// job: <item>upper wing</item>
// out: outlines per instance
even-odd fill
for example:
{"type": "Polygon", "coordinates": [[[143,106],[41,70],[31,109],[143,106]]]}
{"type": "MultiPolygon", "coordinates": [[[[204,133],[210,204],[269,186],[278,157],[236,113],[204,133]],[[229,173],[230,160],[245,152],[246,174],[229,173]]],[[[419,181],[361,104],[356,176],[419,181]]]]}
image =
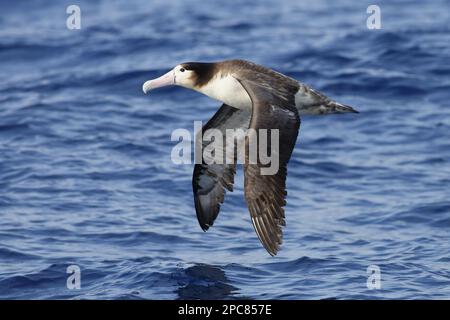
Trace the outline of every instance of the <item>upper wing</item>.
{"type": "MultiPolygon", "coordinates": [[[[234,176],[236,166],[234,163],[228,164],[206,164],[202,156],[203,163],[195,165],[192,179],[196,213],[201,228],[205,231],[213,224],[219,212],[221,203],[223,203],[226,190],[233,191],[234,176]]],[[[225,104],[223,104],[213,117],[206,123],[202,129],[202,134],[207,130],[213,128],[220,130],[224,138],[223,145],[224,150],[223,154],[225,155],[226,144],[225,133],[225,129],[234,129],[238,128],[247,129],[250,121],[250,113],[232,107],[225,104]]],[[[202,141],[203,149],[212,142],[202,141]]]]}
{"type": "MultiPolygon", "coordinates": [[[[246,161],[244,168],[245,178],[245,195],[255,231],[266,250],[272,255],[276,254],[282,242],[282,231],[281,227],[285,225],[284,205],[285,207],[287,165],[295,145],[300,124],[300,119],[295,104],[295,93],[289,87],[282,90],[274,89],[267,83],[256,82],[252,80],[239,80],[252,100],[252,117],[249,127],[259,133],[258,129],[279,129],[279,168],[276,174],[270,175],[261,175],[261,168],[265,167],[259,160],[253,164],[246,161]]],[[[245,144],[248,152],[250,143],[255,143],[249,135],[245,144]]],[[[268,143],[268,150],[273,153],[272,144],[268,143]]]]}

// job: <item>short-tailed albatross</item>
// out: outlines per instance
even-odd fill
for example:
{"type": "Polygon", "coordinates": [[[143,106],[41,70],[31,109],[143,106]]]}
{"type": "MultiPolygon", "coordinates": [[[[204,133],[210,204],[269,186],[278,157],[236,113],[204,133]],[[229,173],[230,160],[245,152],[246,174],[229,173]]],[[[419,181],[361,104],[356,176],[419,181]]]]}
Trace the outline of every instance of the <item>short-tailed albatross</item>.
{"type": "MultiPolygon", "coordinates": [[[[255,230],[264,248],[272,255],[276,254],[282,242],[282,226],[285,226],[286,185],[287,165],[295,145],[300,125],[300,115],[311,114],[326,114],[356,112],[352,107],[338,103],[306,85],[294,79],[260,65],[245,60],[230,60],[213,63],[189,62],[180,64],[164,75],[156,79],[147,81],[143,85],[144,94],[155,88],[171,85],[176,85],[195,90],[223,103],[219,110],[204,126],[202,131],[212,128],[219,129],[225,135],[225,129],[279,129],[279,169],[274,175],[264,175],[259,171],[264,165],[257,160],[256,163],[244,163],[244,187],[245,197],[255,230]]],[[[192,180],[196,213],[200,226],[205,231],[214,223],[224,199],[226,190],[232,191],[236,169],[236,163],[208,164],[204,161],[195,165],[192,180]]],[[[247,148],[250,140],[247,138],[245,144],[247,148]]],[[[209,144],[202,141],[204,148],[209,144]]]]}

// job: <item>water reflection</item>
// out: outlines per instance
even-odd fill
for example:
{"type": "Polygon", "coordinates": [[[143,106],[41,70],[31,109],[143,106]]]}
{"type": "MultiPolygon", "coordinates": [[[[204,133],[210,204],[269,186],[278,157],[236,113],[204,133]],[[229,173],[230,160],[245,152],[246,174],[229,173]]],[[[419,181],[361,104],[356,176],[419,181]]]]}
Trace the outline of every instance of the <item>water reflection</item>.
{"type": "Polygon", "coordinates": [[[229,280],[226,276],[224,271],[220,267],[203,264],[199,264],[186,268],[184,271],[184,281],[181,281],[180,286],[176,291],[180,300],[189,299],[206,299],[210,300],[229,299],[233,297],[233,295],[239,289],[229,284],[229,280]]]}

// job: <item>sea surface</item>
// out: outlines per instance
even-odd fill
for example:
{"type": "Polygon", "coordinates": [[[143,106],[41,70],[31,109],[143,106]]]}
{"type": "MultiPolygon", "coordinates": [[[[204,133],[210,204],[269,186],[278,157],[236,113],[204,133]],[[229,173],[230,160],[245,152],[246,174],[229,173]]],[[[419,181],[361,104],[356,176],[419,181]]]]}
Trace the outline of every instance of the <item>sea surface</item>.
{"type": "Polygon", "coordinates": [[[450,299],[450,4],[449,0],[423,1],[177,1],[168,0],[108,1],[76,1],[81,10],[81,30],[66,27],[68,1],[1,1],[0,9],[0,299],[450,299]],[[257,239],[243,197],[243,177],[240,169],[233,193],[229,193],[214,226],[205,234],[196,219],[191,186],[192,164],[178,165],[171,162],[172,132],[181,127],[193,133],[193,121],[207,121],[221,104],[190,90],[174,87],[143,94],[141,88],[144,81],[158,76],[184,61],[215,61],[234,58],[246,59],[263,64],[302,81],[342,103],[354,106],[361,113],[353,114],[303,117],[299,138],[289,165],[287,219],[282,249],[275,258],[268,255],[257,239]],[[381,10],[381,29],[367,29],[368,5],[377,4],[381,10]],[[81,273],[67,273],[67,267],[75,265],[81,273]],[[367,269],[381,271],[369,276],[367,269]],[[81,287],[76,288],[78,274],[81,287]]]}

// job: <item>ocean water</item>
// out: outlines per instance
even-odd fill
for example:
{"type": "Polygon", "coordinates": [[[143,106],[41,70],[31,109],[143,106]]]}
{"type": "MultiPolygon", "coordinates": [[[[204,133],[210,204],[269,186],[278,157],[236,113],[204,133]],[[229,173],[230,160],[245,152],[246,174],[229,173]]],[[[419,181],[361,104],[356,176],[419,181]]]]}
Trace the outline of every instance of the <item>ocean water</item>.
{"type": "Polygon", "coordinates": [[[450,299],[450,1],[376,1],[381,10],[381,30],[369,30],[366,25],[368,1],[152,1],[76,1],[81,9],[81,30],[66,29],[68,1],[0,1],[0,299],[450,299]],[[242,172],[237,175],[234,193],[229,193],[214,226],[204,234],[196,220],[191,187],[192,165],[176,165],[170,161],[172,131],[180,127],[193,131],[193,120],[209,120],[220,104],[185,88],[169,88],[143,95],[141,85],[183,61],[214,61],[236,58],[248,59],[297,78],[338,101],[356,107],[361,114],[304,117],[297,144],[289,165],[287,219],[282,249],[276,257],[270,257],[256,238],[244,200],[242,172]],[[67,288],[67,267],[73,265],[80,267],[81,289],[67,288]],[[367,268],[373,264],[380,269],[380,289],[369,289],[367,268]]]}

